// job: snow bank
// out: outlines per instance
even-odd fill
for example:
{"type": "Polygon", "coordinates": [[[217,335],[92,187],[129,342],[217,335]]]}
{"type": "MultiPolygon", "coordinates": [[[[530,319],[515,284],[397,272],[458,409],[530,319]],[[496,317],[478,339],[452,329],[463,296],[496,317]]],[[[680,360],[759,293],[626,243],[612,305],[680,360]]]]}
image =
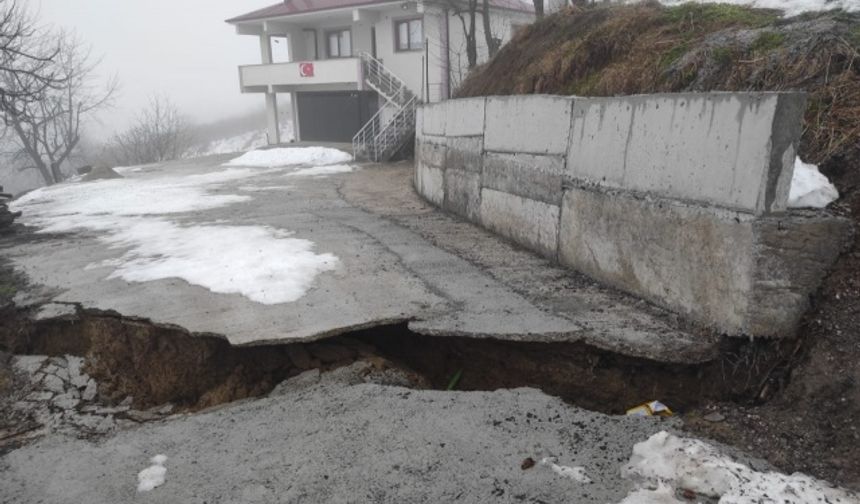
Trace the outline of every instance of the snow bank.
{"type": "Polygon", "coordinates": [[[148,492],[161,485],[165,482],[167,469],[163,466],[167,459],[165,455],[160,454],[152,457],[151,461],[152,465],[141,471],[138,475],[138,492],[148,492]]]}
{"type": "Polygon", "coordinates": [[[811,207],[816,208],[824,208],[839,197],[839,193],[833,184],[824,175],[820,173],[817,166],[802,162],[798,156],[795,161],[794,171],[790,188],[788,207],[795,208],[811,207]]]}
{"type": "Polygon", "coordinates": [[[182,177],[170,176],[106,180],[88,183],[55,185],[32,192],[14,202],[13,208],[24,211],[23,221],[40,228],[40,232],[96,231],[99,239],[112,248],[126,250],[117,259],[89,265],[88,268],[109,267],[114,269],[108,278],[119,278],[131,282],[142,282],[172,278],[178,278],[218,293],[242,295],[253,301],[265,304],[293,302],[303,296],[319,273],[337,268],[338,260],[334,255],[313,253],[314,244],[308,240],[293,238],[288,232],[264,226],[238,226],[218,224],[180,225],[166,218],[172,215],[211,209],[250,200],[251,196],[209,192],[225,183],[260,174],[259,170],[231,168],[217,172],[182,177]]]}
{"type": "Polygon", "coordinates": [[[267,167],[279,167],[295,165],[328,165],[350,161],[353,157],[342,151],[330,148],[313,146],[309,147],[277,148],[251,151],[224,164],[228,166],[267,167]]]}
{"type": "Polygon", "coordinates": [[[663,431],[634,446],[630,462],[621,469],[622,475],[640,485],[622,503],[658,502],[673,503],[678,500],[669,500],[676,490],[690,490],[700,495],[715,499],[721,504],[752,504],[766,502],[778,502],[782,504],[803,504],[815,502],[828,502],[832,504],[858,504],[857,496],[800,473],[789,475],[773,472],[758,472],[723,455],[715,447],[698,440],[678,437],[663,431]]]}
{"type": "MultiPolygon", "coordinates": [[[[750,6],[750,7],[776,9],[784,10],[786,16],[792,16],[807,12],[811,12],[840,9],[850,12],[860,11],[860,3],[856,0],[692,0],[699,3],[719,3],[750,6]]],[[[691,0],[659,0],[661,4],[672,6],[690,2],[691,0]]],[[[635,1],[628,1],[628,3],[638,3],[635,1]]]]}
{"type": "Polygon", "coordinates": [[[355,168],[349,165],[339,164],[338,165],[320,166],[306,168],[302,168],[288,174],[286,176],[311,176],[318,177],[341,173],[347,173],[353,171],[355,168]]]}

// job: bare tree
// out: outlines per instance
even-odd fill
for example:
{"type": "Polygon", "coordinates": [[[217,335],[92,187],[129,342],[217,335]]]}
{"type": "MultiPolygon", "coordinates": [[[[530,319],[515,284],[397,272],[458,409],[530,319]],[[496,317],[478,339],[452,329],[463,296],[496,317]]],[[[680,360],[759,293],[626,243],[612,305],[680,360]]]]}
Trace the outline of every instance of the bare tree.
{"type": "MultiPolygon", "coordinates": [[[[116,79],[111,79],[103,86],[98,85],[95,73],[99,61],[92,58],[89,48],[85,47],[75,36],[63,33],[50,37],[60,45],[51,65],[55,74],[64,76],[62,82],[48,87],[44,90],[40,99],[31,101],[26,99],[10,100],[10,107],[5,112],[5,123],[13,132],[19,158],[24,158],[27,162],[22,169],[37,169],[48,186],[65,179],[62,168],[79,144],[83,125],[86,118],[110,103],[117,87],[116,79]]],[[[5,81],[7,88],[15,90],[18,83],[5,81]]]]}
{"type": "Polygon", "coordinates": [[[154,96],[150,101],[149,107],[142,112],[135,123],[126,131],[115,136],[112,143],[113,156],[117,164],[143,164],[178,159],[188,152],[193,145],[193,138],[190,124],[173,103],[166,97],[154,96]]]}
{"type": "Polygon", "coordinates": [[[60,52],[59,44],[46,37],[44,31],[38,28],[33,18],[14,0],[0,0],[0,113],[16,112],[21,105],[41,100],[47,91],[61,86],[66,80],[60,69],[55,65],[55,61],[60,52]]]}
{"type": "Polygon", "coordinates": [[[490,7],[490,0],[483,0],[482,5],[482,16],[484,36],[489,58],[493,58],[497,53],[501,46],[501,38],[494,36],[494,31],[491,26],[490,7]]]}
{"type": "Polygon", "coordinates": [[[538,20],[543,18],[545,13],[544,0],[533,0],[535,11],[535,15],[538,20]]]}

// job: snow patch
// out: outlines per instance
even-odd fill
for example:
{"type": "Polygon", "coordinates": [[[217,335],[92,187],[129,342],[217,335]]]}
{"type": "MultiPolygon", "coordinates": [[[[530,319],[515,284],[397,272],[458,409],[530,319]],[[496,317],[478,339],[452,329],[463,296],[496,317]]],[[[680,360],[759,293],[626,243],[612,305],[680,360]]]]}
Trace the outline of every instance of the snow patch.
{"type": "Polygon", "coordinates": [[[813,502],[828,502],[832,504],[858,503],[857,497],[844,490],[831,487],[827,483],[799,473],[789,475],[773,472],[759,472],[722,454],[714,447],[699,440],[683,438],[662,431],[635,445],[629,462],[621,470],[622,475],[639,485],[622,503],[659,502],[674,503],[669,498],[679,490],[689,490],[706,497],[717,499],[720,504],[752,504],[764,502],[778,502],[784,504],[803,504],[813,502]],[[636,500],[635,495],[644,500],[636,500]]]}
{"type": "Polygon", "coordinates": [[[294,188],[294,186],[286,185],[273,185],[271,186],[240,186],[239,190],[246,192],[256,192],[279,191],[284,191],[289,190],[294,188]]]}
{"type": "Polygon", "coordinates": [[[167,470],[164,464],[167,460],[167,456],[160,454],[153,457],[150,461],[153,464],[139,472],[138,477],[138,492],[148,492],[161,485],[165,482],[167,470]]]}
{"type": "Polygon", "coordinates": [[[346,162],[352,159],[350,155],[342,151],[330,148],[314,146],[310,147],[278,148],[251,151],[226,163],[225,166],[270,167],[279,167],[297,165],[328,165],[346,162]]]}
{"type": "MultiPolygon", "coordinates": [[[[850,12],[860,11],[860,3],[856,0],[692,0],[697,3],[717,3],[741,5],[758,8],[777,9],[784,11],[786,16],[793,16],[808,12],[813,12],[840,9],[850,12]]],[[[659,0],[661,4],[671,6],[679,5],[690,2],[691,0],[659,0]]],[[[626,3],[637,3],[638,0],[628,1],[626,3]]]]}
{"type": "Polygon", "coordinates": [[[541,460],[541,465],[548,466],[558,475],[575,481],[584,484],[593,483],[586,473],[584,468],[580,466],[569,467],[569,466],[558,465],[554,459],[548,457],[541,460]]]}
{"type": "Polygon", "coordinates": [[[41,233],[58,233],[82,230],[96,231],[98,238],[112,248],[125,249],[121,257],[86,266],[115,268],[108,278],[120,278],[132,283],[177,278],[221,294],[240,294],[255,302],[270,304],[292,302],[303,296],[319,273],[335,269],[339,263],[335,255],[314,253],[314,242],[292,237],[289,232],[264,226],[241,226],[216,223],[180,225],[167,219],[167,215],[212,209],[252,199],[249,195],[214,193],[222,184],[260,174],[259,170],[231,168],[222,171],[185,176],[169,176],[104,180],[89,183],[61,184],[36,190],[14,202],[13,208],[24,211],[23,222],[40,228],[41,233]]]}
{"type": "Polygon", "coordinates": [[[820,173],[816,165],[804,163],[798,156],[795,161],[794,170],[790,188],[788,204],[789,208],[824,208],[840,197],[836,188],[824,175],[820,173]]]}
{"type": "Polygon", "coordinates": [[[299,169],[293,172],[287,174],[287,176],[305,176],[322,177],[333,174],[353,172],[354,167],[349,165],[339,164],[338,165],[320,166],[299,169]]]}
{"type": "MultiPolygon", "coordinates": [[[[195,152],[191,156],[199,157],[220,154],[227,154],[247,151],[260,148],[267,145],[267,134],[266,130],[259,130],[255,131],[251,131],[241,134],[212,141],[195,152]]],[[[281,137],[282,141],[287,142],[291,141],[294,137],[293,130],[291,122],[282,122],[280,126],[281,137]]]]}

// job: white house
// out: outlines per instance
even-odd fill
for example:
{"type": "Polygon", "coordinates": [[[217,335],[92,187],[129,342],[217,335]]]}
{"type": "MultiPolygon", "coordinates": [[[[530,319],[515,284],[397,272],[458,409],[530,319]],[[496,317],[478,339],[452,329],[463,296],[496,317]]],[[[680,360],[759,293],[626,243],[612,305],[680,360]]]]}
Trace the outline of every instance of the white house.
{"type": "MultiPolygon", "coordinates": [[[[468,5],[462,0],[286,0],[275,5],[230,19],[238,34],[259,36],[262,63],[239,67],[240,88],[243,93],[265,94],[269,144],[279,143],[277,93],[290,93],[294,128],[297,140],[318,141],[352,141],[359,153],[375,159],[392,155],[414,133],[414,109],[416,101],[430,102],[447,99],[466,75],[468,66],[465,30],[469,25],[468,5]]],[[[490,26],[492,35],[502,43],[507,42],[518,28],[534,21],[533,6],[518,0],[490,0],[490,26]]],[[[480,10],[483,3],[479,0],[475,23],[479,63],[488,58],[480,10]]]]}

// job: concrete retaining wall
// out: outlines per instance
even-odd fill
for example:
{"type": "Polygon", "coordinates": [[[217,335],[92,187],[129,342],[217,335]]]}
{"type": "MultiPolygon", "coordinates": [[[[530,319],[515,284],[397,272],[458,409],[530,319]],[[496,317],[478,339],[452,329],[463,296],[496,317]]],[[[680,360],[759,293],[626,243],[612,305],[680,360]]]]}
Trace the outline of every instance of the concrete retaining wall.
{"type": "Polygon", "coordinates": [[[541,96],[488,97],[456,100],[420,107],[416,136],[415,189],[429,201],[565,265],[731,335],[791,336],[826,271],[852,236],[849,222],[822,212],[787,212],[787,198],[806,97],[796,93],[691,93],[608,98],[541,96]]]}

